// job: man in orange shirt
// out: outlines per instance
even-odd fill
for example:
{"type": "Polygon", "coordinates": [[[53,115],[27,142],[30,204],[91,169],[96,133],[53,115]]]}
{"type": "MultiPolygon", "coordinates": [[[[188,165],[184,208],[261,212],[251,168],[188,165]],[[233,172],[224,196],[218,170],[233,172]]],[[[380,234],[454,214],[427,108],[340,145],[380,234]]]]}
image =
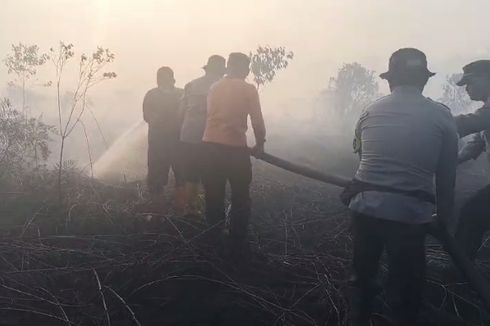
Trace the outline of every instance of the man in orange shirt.
{"type": "Polygon", "coordinates": [[[260,104],[258,92],[254,86],[245,81],[250,71],[250,60],[248,56],[242,53],[230,53],[227,64],[227,75],[211,87],[207,100],[207,118],[206,127],[203,137],[203,144],[206,155],[206,171],[204,177],[204,182],[206,201],[206,220],[213,227],[213,235],[219,237],[225,217],[225,195],[226,183],[230,182],[231,192],[230,231],[232,251],[236,253],[246,249],[246,240],[248,224],[251,212],[251,204],[249,189],[252,178],[250,155],[246,140],[247,122],[248,116],[250,116],[255,136],[256,144],[252,151],[255,155],[263,152],[266,132],[260,104]]]}

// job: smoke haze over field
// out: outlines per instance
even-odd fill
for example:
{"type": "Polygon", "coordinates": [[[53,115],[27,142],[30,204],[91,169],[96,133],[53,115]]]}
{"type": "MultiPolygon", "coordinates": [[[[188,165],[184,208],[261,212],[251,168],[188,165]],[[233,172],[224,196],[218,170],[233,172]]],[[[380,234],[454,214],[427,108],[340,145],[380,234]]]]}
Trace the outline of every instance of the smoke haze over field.
{"type": "MultiPolygon", "coordinates": [[[[141,102],[146,91],[155,85],[155,70],[162,65],[171,66],[175,71],[178,87],[203,73],[200,68],[211,53],[226,55],[232,51],[248,52],[260,44],[285,47],[296,54],[289,68],[279,73],[275,81],[261,91],[264,114],[270,121],[278,112],[286,122],[275,129],[275,133],[287,126],[287,122],[307,121],[304,115],[311,115],[309,109],[322,89],[326,88],[329,80],[345,62],[357,62],[379,73],[386,69],[389,55],[398,48],[408,46],[419,47],[428,55],[430,69],[439,73],[429,84],[426,94],[437,99],[441,92],[440,86],[448,74],[459,72],[464,64],[473,59],[490,57],[488,14],[490,10],[490,2],[483,0],[468,1],[458,0],[401,0],[397,1],[383,0],[308,0],[229,1],[215,0],[46,0],[3,0],[0,15],[3,29],[0,35],[0,57],[5,57],[10,50],[10,45],[18,43],[38,44],[44,52],[61,40],[73,43],[79,52],[91,52],[98,45],[111,49],[116,55],[115,63],[109,68],[118,74],[117,79],[101,84],[91,93],[92,108],[100,122],[109,143],[141,119],[141,102]]],[[[38,95],[45,117],[55,116],[54,90],[37,87],[31,90],[38,95]]],[[[39,79],[45,80],[52,79],[52,69],[47,66],[40,69],[39,79]]],[[[93,131],[92,140],[97,145],[95,156],[100,155],[104,148],[93,131]]],[[[10,78],[2,65],[0,85],[5,85],[10,78]]],[[[386,85],[380,81],[381,91],[387,93],[386,85]]],[[[3,89],[2,93],[6,95],[13,90],[3,89]]],[[[284,128],[284,134],[291,132],[284,128]]]]}
{"type": "Polygon", "coordinates": [[[290,0],[246,1],[143,0],[139,1],[125,0],[2,0],[3,9],[0,14],[3,30],[0,36],[0,53],[7,53],[12,43],[23,42],[28,44],[35,43],[46,50],[61,40],[72,42],[80,49],[88,51],[98,45],[108,47],[117,54],[115,69],[121,77],[109,88],[133,92],[138,96],[154,83],[154,70],[164,64],[174,67],[180,85],[200,74],[200,68],[209,54],[216,53],[226,54],[235,50],[247,51],[259,44],[283,45],[296,52],[295,62],[269,92],[280,93],[293,85],[295,96],[312,96],[326,85],[327,79],[344,62],[356,61],[377,71],[385,70],[389,54],[400,47],[409,45],[419,47],[427,53],[432,69],[437,72],[459,71],[462,64],[468,60],[489,55],[488,35],[490,27],[486,24],[490,3],[484,0],[467,1],[457,0],[402,0],[394,2],[387,0],[356,1],[352,0],[311,0],[307,2],[290,0]]]}

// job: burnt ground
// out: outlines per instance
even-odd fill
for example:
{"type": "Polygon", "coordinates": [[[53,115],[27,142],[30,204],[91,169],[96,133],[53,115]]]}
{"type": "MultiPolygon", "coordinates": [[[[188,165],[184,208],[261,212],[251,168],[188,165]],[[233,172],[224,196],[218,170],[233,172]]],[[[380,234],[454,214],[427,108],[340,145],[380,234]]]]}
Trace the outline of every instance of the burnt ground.
{"type": "MultiPolygon", "coordinates": [[[[254,162],[253,217],[250,229],[251,254],[232,258],[227,252],[225,243],[219,251],[206,239],[207,227],[201,220],[181,218],[170,213],[156,217],[148,222],[141,187],[137,184],[116,188],[102,185],[89,180],[79,181],[76,187],[69,188],[65,207],[59,207],[38,198],[27,201],[26,195],[16,195],[4,200],[0,214],[4,219],[0,241],[0,325],[274,325],[346,325],[348,320],[349,271],[351,238],[347,211],[337,200],[339,189],[284,172],[260,162],[254,162]]],[[[480,308],[478,297],[451,266],[449,259],[436,241],[428,239],[428,281],[423,319],[426,325],[488,325],[490,320],[480,308]]],[[[389,311],[382,293],[376,303],[375,325],[389,325],[384,317],[389,311]]],[[[477,178],[465,176],[461,193],[469,194],[477,178]]],[[[478,268],[490,277],[488,261],[481,257],[478,268]]],[[[387,268],[384,264],[381,269],[381,280],[387,268]]]]}

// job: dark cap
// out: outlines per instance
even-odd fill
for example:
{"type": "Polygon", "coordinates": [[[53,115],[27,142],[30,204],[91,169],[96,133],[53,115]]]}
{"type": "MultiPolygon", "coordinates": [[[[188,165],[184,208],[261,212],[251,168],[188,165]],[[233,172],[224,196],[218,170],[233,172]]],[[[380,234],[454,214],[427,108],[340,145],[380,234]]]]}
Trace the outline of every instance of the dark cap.
{"type": "Polygon", "coordinates": [[[233,68],[248,68],[250,64],[250,60],[249,56],[243,53],[237,52],[235,52],[230,54],[228,58],[227,67],[228,69],[233,68]]]}
{"type": "Polygon", "coordinates": [[[219,55],[213,55],[209,57],[206,65],[202,67],[204,70],[209,71],[213,71],[220,72],[224,73],[226,69],[226,62],[225,58],[219,55]]]}
{"type": "Polygon", "coordinates": [[[460,81],[459,80],[455,85],[462,86],[466,85],[471,77],[477,75],[486,75],[490,77],[490,60],[479,60],[471,63],[463,67],[463,75],[460,81]]]}
{"type": "Polygon", "coordinates": [[[380,74],[380,78],[388,80],[394,76],[405,76],[424,75],[428,77],[432,77],[436,74],[428,70],[427,63],[426,55],[421,51],[417,49],[413,48],[402,48],[393,53],[390,58],[389,63],[389,69],[387,72],[380,74]]]}

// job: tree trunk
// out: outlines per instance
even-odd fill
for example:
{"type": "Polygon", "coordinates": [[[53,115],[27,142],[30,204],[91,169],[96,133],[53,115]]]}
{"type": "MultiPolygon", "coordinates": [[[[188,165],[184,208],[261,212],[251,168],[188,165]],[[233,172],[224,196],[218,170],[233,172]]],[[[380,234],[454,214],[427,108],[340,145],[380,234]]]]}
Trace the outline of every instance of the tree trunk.
{"type": "Polygon", "coordinates": [[[64,147],[65,141],[65,137],[61,135],[61,146],[59,156],[58,176],[58,181],[57,179],[58,187],[58,197],[59,203],[61,206],[63,198],[62,189],[62,177],[63,163],[64,147]]]}

